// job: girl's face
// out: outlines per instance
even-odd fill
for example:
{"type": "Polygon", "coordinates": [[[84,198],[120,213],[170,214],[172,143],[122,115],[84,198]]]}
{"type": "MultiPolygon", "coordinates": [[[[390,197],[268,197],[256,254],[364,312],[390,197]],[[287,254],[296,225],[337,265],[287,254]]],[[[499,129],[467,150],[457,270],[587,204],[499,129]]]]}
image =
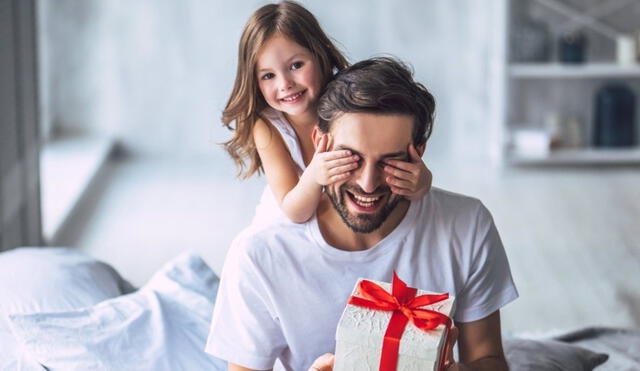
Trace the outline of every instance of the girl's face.
{"type": "Polygon", "coordinates": [[[295,116],[315,111],[315,103],[319,97],[321,86],[321,76],[320,69],[316,60],[310,51],[293,41],[279,34],[275,34],[263,45],[258,55],[256,72],[260,90],[268,105],[277,110],[295,116]]]}

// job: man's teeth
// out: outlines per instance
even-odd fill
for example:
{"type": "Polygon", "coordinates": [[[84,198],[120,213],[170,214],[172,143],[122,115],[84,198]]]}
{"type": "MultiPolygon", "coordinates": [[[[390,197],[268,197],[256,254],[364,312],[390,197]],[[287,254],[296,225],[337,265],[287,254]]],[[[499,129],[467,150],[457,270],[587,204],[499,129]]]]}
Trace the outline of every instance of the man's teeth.
{"type": "Polygon", "coordinates": [[[354,199],[358,205],[365,207],[370,207],[381,197],[374,197],[376,198],[370,197],[365,197],[352,194],[354,199]]]}
{"type": "Polygon", "coordinates": [[[289,97],[283,98],[281,99],[284,101],[288,102],[293,101],[302,95],[303,92],[300,92],[296,94],[289,97]]]}

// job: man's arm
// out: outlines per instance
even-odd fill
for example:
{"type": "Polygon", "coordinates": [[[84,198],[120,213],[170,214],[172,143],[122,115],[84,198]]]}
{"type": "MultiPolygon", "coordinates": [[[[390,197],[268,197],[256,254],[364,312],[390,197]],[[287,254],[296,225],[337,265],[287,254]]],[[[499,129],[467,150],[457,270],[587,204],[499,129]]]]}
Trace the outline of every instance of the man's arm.
{"type": "Polygon", "coordinates": [[[455,365],[447,370],[508,370],[508,366],[505,359],[502,344],[501,335],[500,316],[499,309],[485,318],[477,321],[465,323],[455,323],[459,330],[458,340],[460,361],[464,365],[455,365]]]}

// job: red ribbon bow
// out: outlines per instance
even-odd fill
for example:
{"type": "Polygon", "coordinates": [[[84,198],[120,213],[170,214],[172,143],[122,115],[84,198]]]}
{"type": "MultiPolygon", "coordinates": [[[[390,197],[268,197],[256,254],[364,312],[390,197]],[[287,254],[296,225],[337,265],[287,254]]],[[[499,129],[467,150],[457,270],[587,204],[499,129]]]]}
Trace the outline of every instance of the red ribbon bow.
{"type": "MultiPolygon", "coordinates": [[[[384,289],[371,281],[362,280],[359,285],[359,293],[364,297],[351,296],[348,301],[349,304],[374,310],[393,311],[391,319],[385,332],[379,369],[381,371],[395,371],[397,367],[399,344],[406,325],[410,321],[417,327],[425,331],[431,330],[442,324],[450,328],[453,321],[446,315],[436,311],[419,308],[445,300],[449,297],[448,293],[440,294],[431,294],[421,295],[416,297],[417,289],[409,287],[393,272],[392,295],[384,289]]],[[[441,357],[441,364],[445,360],[441,357]]]]}

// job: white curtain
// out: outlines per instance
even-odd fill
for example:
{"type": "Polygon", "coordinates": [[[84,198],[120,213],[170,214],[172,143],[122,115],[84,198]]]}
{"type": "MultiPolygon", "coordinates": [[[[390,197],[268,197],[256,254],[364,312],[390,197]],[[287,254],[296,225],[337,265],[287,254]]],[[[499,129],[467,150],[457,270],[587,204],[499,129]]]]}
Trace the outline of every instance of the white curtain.
{"type": "Polygon", "coordinates": [[[35,9],[33,0],[0,0],[0,230],[0,251],[27,245],[35,246],[41,244],[41,229],[38,150],[39,146],[38,133],[35,26],[35,9]]]}

